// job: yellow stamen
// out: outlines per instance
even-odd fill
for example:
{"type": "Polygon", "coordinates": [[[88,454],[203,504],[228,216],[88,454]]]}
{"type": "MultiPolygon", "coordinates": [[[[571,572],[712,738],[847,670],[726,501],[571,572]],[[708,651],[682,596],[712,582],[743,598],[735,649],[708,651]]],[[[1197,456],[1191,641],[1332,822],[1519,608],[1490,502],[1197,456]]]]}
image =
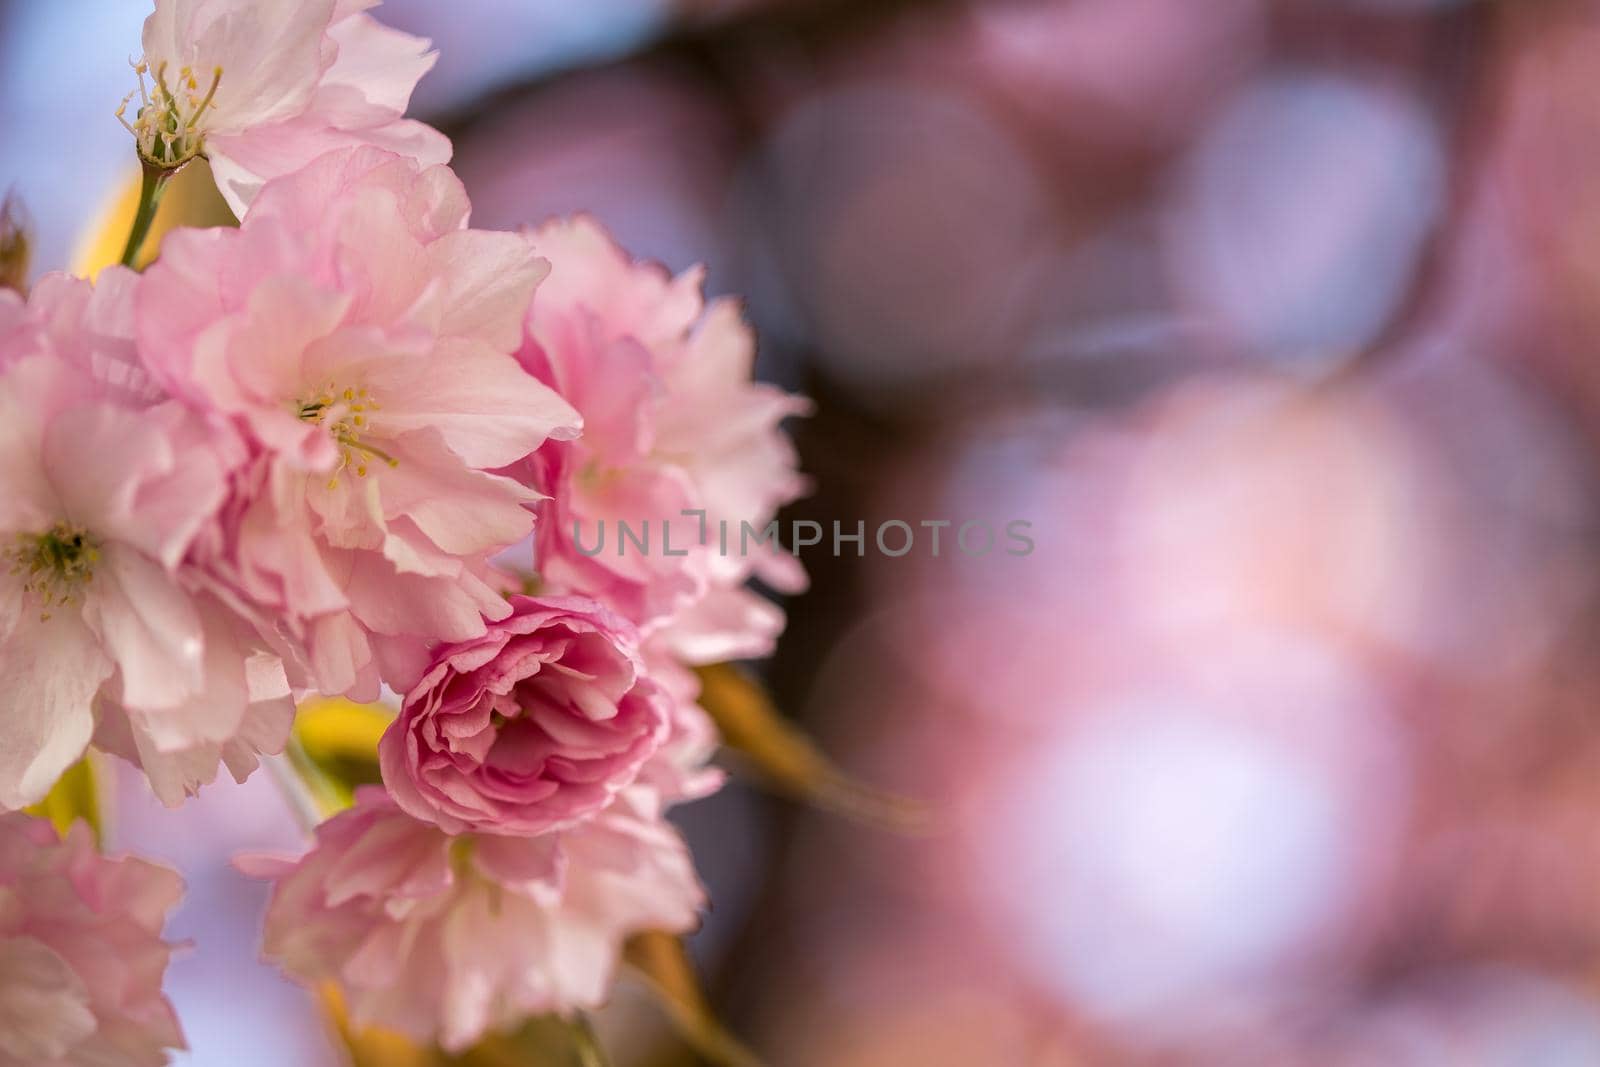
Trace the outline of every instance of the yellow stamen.
{"type": "Polygon", "coordinates": [[[94,568],[101,558],[100,546],[84,529],[60,521],[42,533],[18,535],[14,545],[3,557],[11,563],[9,574],[21,578],[24,594],[39,598],[41,621],[48,621],[52,608],[69,605],[92,580],[94,568]]]}
{"type": "Polygon", "coordinates": [[[203,116],[214,107],[223,72],[221,67],[214,68],[208,90],[201,96],[199,80],[192,68],[186,66],[178,72],[175,91],[168,78],[168,65],[164,60],[152,71],[148,62],[142,60],[131,64],[138,79],[137,89],[125,96],[115,116],[134,135],[140,158],[149,165],[165,169],[176,169],[204,152],[203,116]],[[131,123],[127,117],[127,109],[136,92],[141,102],[131,123]],[[153,86],[146,86],[146,74],[152,75],[153,86]]]}
{"type": "Polygon", "coordinates": [[[369,461],[379,460],[391,468],[399,466],[399,460],[363,437],[371,428],[366,412],[376,412],[380,407],[371,398],[366,388],[341,388],[330,381],[327,386],[311,398],[294,402],[292,409],[301,420],[325,426],[333,440],[340,446],[340,462],[328,484],[328,490],[338,489],[338,473],[350,468],[359,479],[367,477],[369,461]]]}

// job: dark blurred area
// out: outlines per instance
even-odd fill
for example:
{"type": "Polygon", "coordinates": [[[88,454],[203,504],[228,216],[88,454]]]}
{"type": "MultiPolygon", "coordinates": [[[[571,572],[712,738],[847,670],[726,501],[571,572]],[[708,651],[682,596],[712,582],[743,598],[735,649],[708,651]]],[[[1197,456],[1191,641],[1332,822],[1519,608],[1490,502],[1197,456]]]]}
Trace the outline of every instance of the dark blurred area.
{"type": "MultiPolygon", "coordinates": [[[[1600,602],[1596,602],[1600,345],[1600,3],[1569,0],[856,0],[388,1],[378,16],[434,39],[442,54],[414,109],[452,135],[479,226],[511,227],[582,209],[640,254],[679,269],[705,261],[713,292],[742,294],[762,339],[760,374],[817,398],[817,415],[793,428],[817,491],[785,518],[868,526],[866,553],[826,541],[802,556],[813,578],[765,675],[781,703],[857,776],[927,802],[938,815],[931,833],[903,838],[735,788],[681,813],[717,906],[696,946],[723,1019],[776,1067],[1065,1067],[1075,1065],[1592,1067],[1600,1062],[1600,602]],[[953,548],[956,526],[1031,522],[1031,555],[953,548]],[[915,550],[895,558],[873,548],[871,531],[891,519],[919,528],[915,550]],[[951,520],[937,556],[921,520],[951,520]]],[[[58,268],[131,162],[115,120],[143,4],[30,0],[0,5],[5,173],[38,224],[34,270],[58,268]]],[[[218,872],[186,914],[207,940],[173,975],[199,1064],[313,1062],[299,1044],[261,1050],[302,1006],[262,972],[259,1041],[238,1004],[216,1002],[214,949],[248,957],[257,890],[218,872]]],[[[640,991],[625,987],[601,1025],[621,1064],[693,1064],[640,991]]],[[[174,817],[216,834],[216,852],[271,840],[271,784],[253,780],[174,817]]],[[[122,839],[159,855],[177,824],[133,798],[122,839]]]]}

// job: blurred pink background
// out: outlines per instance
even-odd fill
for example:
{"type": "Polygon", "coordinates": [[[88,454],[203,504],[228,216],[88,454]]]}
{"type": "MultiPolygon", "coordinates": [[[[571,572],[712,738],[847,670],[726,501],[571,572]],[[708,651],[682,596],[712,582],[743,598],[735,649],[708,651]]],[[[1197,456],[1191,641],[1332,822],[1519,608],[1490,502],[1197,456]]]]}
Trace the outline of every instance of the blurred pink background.
{"type": "MultiPolygon", "coordinates": [[[[817,397],[818,415],[793,428],[817,490],[788,520],[1031,522],[1030,556],[917,548],[903,556],[808,549],[813,589],[788,603],[789,633],[765,675],[783,705],[856,775],[928,802],[939,816],[931,833],[904,839],[779,802],[743,785],[681,813],[717,905],[695,945],[720,1012],[775,1067],[1255,1065],[1585,1067],[1600,1063],[1600,481],[1600,3],[1420,0],[883,0],[388,1],[378,14],[442,49],[415,109],[451,134],[480,225],[509,227],[581,208],[674,269],[706,261],[713,292],[743,294],[762,338],[761,375],[817,397]]],[[[307,999],[252,961],[263,892],[225,867],[230,850],[293,847],[298,833],[264,774],[169,814],[125,780],[113,839],[181,866],[192,889],[172,933],[197,941],[170,979],[199,1066],[339,1062],[307,999]]],[[[0,179],[24,197],[38,227],[38,270],[65,265],[83,224],[132,162],[114,112],[145,8],[123,0],[0,2],[0,179]]],[[[625,1064],[692,1064],[635,989],[601,1020],[625,1064]]]]}

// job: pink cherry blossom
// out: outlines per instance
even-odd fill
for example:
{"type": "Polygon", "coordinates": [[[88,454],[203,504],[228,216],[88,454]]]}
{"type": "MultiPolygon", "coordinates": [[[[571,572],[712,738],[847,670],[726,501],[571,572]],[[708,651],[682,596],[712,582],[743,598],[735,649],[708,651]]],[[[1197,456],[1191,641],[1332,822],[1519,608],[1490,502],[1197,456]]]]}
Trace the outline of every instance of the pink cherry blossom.
{"type": "Polygon", "coordinates": [[[182,1033],[160,986],[173,947],[160,937],[166,917],[181,895],[181,881],[172,872],[137,859],[107,859],[96,853],[86,827],[79,823],[63,841],[47,821],[16,814],[0,816],[0,1067],[154,1067],[168,1062],[167,1049],[184,1047],[182,1033]]]}
{"type": "Polygon", "coordinates": [[[604,808],[659,748],[671,729],[672,708],[667,693],[643,674],[633,627],[597,603],[581,598],[539,598],[513,597],[510,617],[491,624],[484,637],[439,647],[424,678],[406,695],[400,714],[381,740],[380,759],[385,783],[401,808],[448,831],[532,835],[572,825],[604,808]]]}
{"type": "Polygon", "coordinates": [[[607,810],[575,829],[533,837],[451,835],[403,813],[383,791],[370,787],[360,792],[355,806],[319,826],[313,848],[298,861],[255,858],[239,861],[246,872],[276,881],[265,922],[265,952],[299,982],[338,984],[357,1022],[394,1029],[458,1052],[491,1031],[513,1028],[530,1015],[596,1007],[606,999],[624,938],[642,930],[685,931],[695,926],[704,898],[685,845],[670,825],[623,793],[607,810]]]}
{"type": "Polygon", "coordinates": [[[206,694],[204,630],[194,603],[174,574],[200,526],[222,501],[223,474],[211,453],[179,444],[193,433],[186,412],[172,404],[140,411],[88,395],[68,365],[42,354],[15,361],[0,377],[0,466],[7,492],[0,499],[0,544],[6,568],[0,575],[0,671],[8,683],[0,693],[0,719],[6,726],[0,746],[0,806],[15,808],[41,798],[61,772],[81,754],[94,730],[96,698],[103,686],[114,686],[122,703],[158,719],[206,694]]]}
{"type": "Polygon", "coordinates": [[[540,507],[535,564],[548,588],[598,597],[640,625],[651,643],[695,664],[767,653],[784,620],[777,608],[744,587],[752,573],[784,592],[802,589],[805,576],[792,557],[770,547],[742,554],[737,543],[742,521],[761,532],[779,507],[805,491],[792,445],[778,426],[785,417],[808,411],[807,401],[750,380],[755,342],[735,303],[723,299],[704,304],[698,268],[673,279],[660,267],[634,262],[591,218],[549,223],[535,234],[536,246],[552,263],[552,273],[533,305],[523,363],[560,392],[585,418],[585,433],[579,440],[547,444],[525,467],[529,482],[551,498],[540,507]],[[636,531],[648,520],[650,551],[619,550],[617,521],[636,531]],[[733,541],[727,554],[720,551],[720,522],[729,522],[733,541]],[[604,522],[609,541],[594,552],[604,522]],[[667,526],[671,552],[664,551],[662,527],[667,526]],[[704,511],[703,523],[684,511],[704,511]]]}
{"type": "Polygon", "coordinates": [[[0,667],[11,682],[0,701],[5,730],[0,746],[0,805],[11,809],[38,799],[92,737],[144,766],[162,799],[174,804],[214,777],[222,760],[241,779],[255,767],[257,753],[281,749],[293,710],[282,666],[186,565],[187,555],[223,502],[228,471],[241,453],[235,441],[168,398],[141,365],[132,337],[137,274],[111,268],[95,284],[61,275],[46,276],[0,335],[0,462],[8,492],[0,502],[0,667]]]}
{"type": "MultiPolygon", "coordinates": [[[[27,317],[25,296],[16,290],[8,287],[0,289],[0,338],[10,338],[17,333],[26,321],[27,317]]],[[[6,361],[4,352],[0,352],[0,366],[6,361]]]]}
{"type": "Polygon", "coordinates": [[[93,741],[97,747],[126,759],[143,770],[155,794],[164,803],[172,807],[214,780],[222,766],[240,783],[258,768],[261,755],[281,753],[289,737],[296,708],[281,659],[263,647],[254,629],[226,607],[223,598],[196,592],[194,602],[202,627],[207,681],[203,694],[180,708],[153,715],[123,705],[114,684],[103,689],[100,715],[93,741]]]}
{"type": "Polygon", "coordinates": [[[530,533],[535,492],[491,471],[520,460],[549,439],[578,433],[578,415],[513,359],[529,299],[548,267],[523,236],[466,229],[468,201],[455,175],[374,148],[329,153],[295,175],[267,183],[241,229],[175,231],[141,286],[137,319],[141,349],[164,385],[196,407],[233,425],[252,451],[205,554],[210,568],[291,664],[293,681],[328,692],[375,698],[379,675],[403,691],[420,675],[430,643],[473,639],[510,611],[487,557],[530,533]]]}
{"type": "Polygon", "coordinates": [[[645,647],[644,652],[646,672],[668,695],[671,716],[666,738],[657,752],[641,769],[630,790],[633,795],[651,803],[659,811],[674,803],[702,798],[715,793],[724,783],[724,772],[707,765],[722,742],[719,731],[710,716],[698,703],[701,687],[698,677],[671,654],[660,648],[645,647]]]}
{"type": "Polygon", "coordinates": [[[119,114],[135,135],[142,158],[160,167],[178,166],[199,154],[208,157],[219,189],[240,218],[264,182],[296,171],[330,149],[375,145],[428,165],[448,163],[452,149],[447,138],[421,123],[403,118],[415,85],[436,61],[425,40],[387,28],[366,13],[378,0],[157,0],[143,28],[143,58],[135,65],[140,85],[119,114]]]}
{"type": "Polygon", "coordinates": [[[50,273],[39,279],[26,300],[8,292],[13,303],[10,313],[0,311],[0,369],[25,356],[44,353],[69,365],[76,373],[94,381],[98,394],[137,407],[153,405],[167,398],[143,365],[134,339],[134,298],[140,275],[119,266],[102,270],[94,283],[62,273],[50,273]]]}

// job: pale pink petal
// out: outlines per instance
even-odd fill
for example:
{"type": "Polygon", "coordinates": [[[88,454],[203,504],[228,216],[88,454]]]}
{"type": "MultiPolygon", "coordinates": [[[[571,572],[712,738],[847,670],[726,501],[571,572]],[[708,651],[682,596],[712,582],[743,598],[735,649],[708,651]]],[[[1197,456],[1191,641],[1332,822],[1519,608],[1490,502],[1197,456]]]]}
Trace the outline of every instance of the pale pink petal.
{"type": "Polygon", "coordinates": [[[253,861],[246,868],[275,882],[266,920],[265,953],[308,986],[332,981],[341,989],[358,1023],[384,1026],[457,1052],[490,1032],[511,1028],[533,1015],[597,1007],[609,992],[625,938],[644,929],[684,932],[694,927],[705,899],[683,842],[669,826],[622,803],[578,829],[538,838],[451,837],[400,812],[380,791],[361,791],[354,807],[319,827],[313,848],[295,864],[253,861]]]}
{"type": "MultiPolygon", "coordinates": [[[[205,676],[205,648],[200,617],[193,602],[154,562],[119,543],[104,548],[84,617],[100,637],[107,655],[118,665],[122,701],[131,707],[155,710],[179,708],[202,690],[205,676]]],[[[176,748],[193,739],[186,725],[174,736],[162,736],[158,741],[163,747],[176,748]]]]}
{"type": "Polygon", "coordinates": [[[176,408],[161,412],[135,411],[100,403],[84,403],[61,412],[45,430],[39,458],[69,521],[86,529],[102,541],[113,538],[137,548],[170,567],[175,566],[202,525],[221,504],[224,490],[223,475],[211,453],[196,450],[179,457],[174,447],[175,430],[170,421],[185,418],[176,408]]]}
{"type": "Polygon", "coordinates": [[[0,676],[6,680],[0,694],[0,808],[15,810],[38,801],[48,792],[62,772],[80,757],[95,728],[91,705],[96,691],[112,671],[112,665],[87,627],[71,612],[63,611],[43,621],[36,612],[24,611],[0,644],[0,676]]]}
{"type": "Polygon", "coordinates": [[[438,648],[420,683],[410,690],[379,746],[380,766],[394,798],[405,811],[453,833],[467,830],[524,837],[574,825],[605,809],[616,795],[632,783],[670,735],[674,712],[667,692],[642,675],[633,628],[599,604],[582,598],[513,596],[510,615],[491,624],[484,635],[438,648]]]}
{"type": "Polygon", "coordinates": [[[60,369],[44,356],[34,356],[13,365],[0,376],[0,482],[6,489],[0,496],[0,530],[8,533],[33,532],[48,528],[62,508],[43,469],[41,452],[45,420],[60,369]]]}
{"type": "Polygon", "coordinates": [[[98,855],[87,826],[79,822],[63,841],[47,821],[18,814],[0,816],[0,883],[4,904],[0,928],[0,1062],[10,1067],[156,1067],[169,1062],[168,1050],[183,1048],[183,1036],[160,984],[174,947],[161,939],[162,926],[181,895],[181,882],[171,871],[134,859],[113,859],[98,855]]]}
{"type": "Polygon", "coordinates": [[[533,516],[523,505],[535,502],[537,495],[510,479],[477,471],[463,473],[459,467],[437,463],[437,450],[400,451],[405,458],[395,469],[382,472],[381,496],[385,512],[406,517],[442,551],[458,556],[494,551],[525,538],[532,529],[533,516]]]}
{"type": "MultiPolygon", "coordinates": [[[[415,85],[434,67],[438,53],[430,51],[427,40],[388,27],[368,15],[337,12],[328,36],[338,45],[338,56],[323,79],[322,92],[335,87],[353,91],[369,106],[388,116],[403,114],[408,107],[415,85]]],[[[334,122],[347,128],[371,122],[372,116],[340,116],[335,113],[334,122]]]]}
{"type": "Polygon", "coordinates": [[[407,383],[405,394],[397,398],[405,407],[384,416],[384,426],[397,433],[428,428],[437,430],[446,446],[462,462],[481,469],[501,468],[524,458],[550,438],[564,439],[576,436],[582,422],[571,406],[551,389],[523,371],[512,357],[472,344],[443,345],[432,360],[407,383]]]}
{"type": "Polygon", "coordinates": [[[26,937],[0,937],[0,1056],[16,1063],[48,1063],[62,1060],[75,1047],[93,1035],[98,1026],[86,986],[66,961],[39,941],[26,937]]]}
{"type": "MultiPolygon", "coordinates": [[[[339,0],[304,0],[262,3],[255,0],[158,0],[143,29],[145,89],[161,108],[174,100],[187,135],[173,146],[146,130],[138,136],[143,155],[165,161],[169,154],[207,154],[218,188],[236,215],[242,218],[267,181],[300,170],[326,151],[371,145],[403,153],[424,164],[446,163],[451,151],[446,138],[403,117],[413,88],[435,61],[424,40],[387,28],[362,12],[370,5],[339,0]],[[198,106],[216,82],[206,107],[198,106]]],[[[127,117],[137,125],[141,98],[130,103],[127,117]]]]}
{"type": "Polygon", "coordinates": [[[330,692],[376,693],[382,670],[410,680],[422,649],[435,642],[470,639],[511,610],[486,572],[490,555],[527,537],[538,492],[505,472],[548,442],[577,433],[577,413],[514,357],[529,297],[546,268],[521,237],[464,231],[468,204],[458,180],[447,171],[364,146],[319,157],[302,170],[266,183],[240,228],[221,237],[179,239],[173,263],[159,261],[140,283],[137,317],[141,346],[158,347],[161,383],[198,412],[203,424],[226,427],[229,495],[183,564],[257,628],[260,643],[283,657],[290,681],[330,692]]]}
{"type": "Polygon", "coordinates": [[[334,0],[261,3],[250,0],[160,0],[146,21],[143,36],[144,55],[153,70],[165,61],[169,66],[168,79],[175,79],[180,68],[192,67],[207,83],[214,68],[223,68],[222,81],[207,122],[210,129],[233,132],[282,119],[306,107],[327,65],[322,51],[333,12],[334,0]]]}
{"type": "Polygon", "coordinates": [[[538,256],[531,241],[519,234],[464,230],[443,235],[427,248],[429,274],[437,280],[427,303],[435,318],[437,332],[444,336],[476,341],[502,352],[509,352],[520,344],[522,327],[534,290],[550,273],[549,261],[538,256]]]}
{"type": "Polygon", "coordinates": [[[584,420],[584,433],[576,441],[551,440],[516,470],[549,500],[539,504],[533,567],[551,589],[603,598],[673,653],[697,662],[767,652],[782,623],[781,610],[742,590],[754,575],[792,593],[805,585],[798,563],[768,546],[745,547],[744,528],[764,534],[779,508],[806,491],[794,448],[780,428],[784,419],[809,411],[807,402],[751,380],[755,337],[731,300],[703,304],[699,270],[673,277],[657,265],[634,262],[592,219],[550,222],[533,235],[534,244],[553,264],[529,315],[523,365],[566,397],[584,420]],[[622,541],[623,523],[636,541],[647,524],[649,550],[622,541]]]}

